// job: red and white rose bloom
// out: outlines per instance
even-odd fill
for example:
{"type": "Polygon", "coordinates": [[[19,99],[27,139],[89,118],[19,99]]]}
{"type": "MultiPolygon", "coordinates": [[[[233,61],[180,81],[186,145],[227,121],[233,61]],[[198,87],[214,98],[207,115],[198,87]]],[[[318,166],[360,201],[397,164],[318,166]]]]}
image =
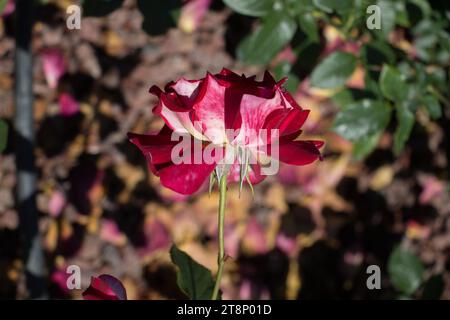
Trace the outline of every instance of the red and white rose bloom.
{"type": "Polygon", "coordinates": [[[128,137],[142,152],[146,157],[150,170],[159,177],[163,185],[181,194],[191,194],[197,191],[212,173],[220,174],[226,172],[229,182],[246,181],[252,184],[260,183],[267,174],[264,170],[268,163],[280,161],[293,165],[305,165],[321,158],[319,148],[323,145],[323,141],[301,141],[296,139],[301,133],[301,128],[310,111],[301,108],[282,86],[286,79],[276,82],[267,71],[262,81],[256,81],[255,76],[249,77],[241,76],[224,68],[220,73],[214,75],[209,73],[201,80],[187,80],[183,78],[166,85],[164,91],[154,85],[149,91],[159,97],[159,101],[152,111],[164,119],[165,125],[158,134],[143,134],[129,133],[128,137]],[[176,134],[191,137],[190,150],[181,149],[176,134]],[[193,161],[178,161],[173,155],[180,155],[193,161]]]}

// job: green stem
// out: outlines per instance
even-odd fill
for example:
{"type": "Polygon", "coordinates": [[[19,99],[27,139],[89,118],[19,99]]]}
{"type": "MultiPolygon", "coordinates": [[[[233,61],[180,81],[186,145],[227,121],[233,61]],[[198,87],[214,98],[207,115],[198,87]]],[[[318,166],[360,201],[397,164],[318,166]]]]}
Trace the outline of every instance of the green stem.
{"type": "Polygon", "coordinates": [[[218,264],[218,270],[216,280],[211,299],[213,300],[217,300],[225,261],[224,236],[224,228],[225,206],[226,202],[227,180],[227,174],[224,172],[221,177],[219,185],[220,193],[219,205],[218,226],[218,239],[219,243],[218,264]]]}

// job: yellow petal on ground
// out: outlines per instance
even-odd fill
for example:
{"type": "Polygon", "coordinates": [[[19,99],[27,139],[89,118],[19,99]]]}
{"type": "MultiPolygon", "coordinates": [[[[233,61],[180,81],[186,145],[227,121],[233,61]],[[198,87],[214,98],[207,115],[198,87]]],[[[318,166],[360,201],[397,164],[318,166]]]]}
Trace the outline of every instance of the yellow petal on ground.
{"type": "Polygon", "coordinates": [[[392,180],[393,180],[394,172],[393,168],[390,166],[386,165],[376,170],[371,179],[369,184],[372,189],[376,191],[382,190],[386,187],[391,184],[392,180]]]}

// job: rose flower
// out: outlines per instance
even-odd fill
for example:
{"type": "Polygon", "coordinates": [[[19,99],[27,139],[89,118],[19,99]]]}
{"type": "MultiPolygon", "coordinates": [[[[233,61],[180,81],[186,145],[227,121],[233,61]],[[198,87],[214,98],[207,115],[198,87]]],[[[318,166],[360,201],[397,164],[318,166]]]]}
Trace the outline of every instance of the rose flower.
{"type": "Polygon", "coordinates": [[[226,172],[229,182],[246,181],[251,184],[257,184],[265,178],[264,169],[270,161],[279,161],[293,165],[305,165],[321,158],[319,148],[323,145],[323,141],[300,141],[295,139],[302,133],[300,129],[308,116],[309,110],[302,109],[282,86],[286,79],[276,82],[267,71],[262,81],[256,81],[254,76],[250,77],[240,76],[230,70],[224,69],[218,74],[214,75],[207,73],[204,79],[196,80],[187,80],[183,78],[167,84],[164,91],[154,85],[149,91],[160,99],[152,111],[164,120],[165,124],[158,134],[128,134],[130,141],[136,145],[146,157],[150,170],[159,177],[164,186],[182,194],[191,194],[197,191],[213,172],[226,172]],[[179,139],[174,138],[174,133],[190,137],[189,148],[179,149],[179,139]],[[184,159],[193,160],[180,162],[173,157],[182,155],[184,159]],[[208,153],[211,159],[204,157],[208,153]]]}

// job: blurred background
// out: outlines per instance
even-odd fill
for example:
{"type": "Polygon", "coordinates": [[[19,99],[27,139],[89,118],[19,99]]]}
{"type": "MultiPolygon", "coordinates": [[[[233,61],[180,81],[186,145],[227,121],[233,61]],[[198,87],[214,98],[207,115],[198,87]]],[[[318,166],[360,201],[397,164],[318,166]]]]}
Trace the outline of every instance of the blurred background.
{"type": "Polygon", "coordinates": [[[120,0],[76,1],[62,0],[16,1],[0,0],[0,287],[0,299],[37,297],[55,299],[80,299],[92,275],[110,273],[123,281],[130,299],[176,299],[185,297],[176,284],[176,271],[167,251],[173,242],[214,273],[216,269],[218,192],[208,195],[207,186],[190,198],[165,189],[147,169],[144,157],[126,138],[127,131],[143,133],[157,130],[163,123],[150,112],[157,100],[147,92],[152,85],[162,86],[179,78],[197,79],[226,67],[238,73],[261,76],[267,68],[278,80],[288,75],[287,88],[302,107],[311,110],[301,139],[325,139],[324,160],[305,167],[282,166],[279,173],[256,186],[254,196],[246,187],[239,198],[238,185],[230,186],[227,203],[225,235],[227,259],[222,287],[224,299],[448,299],[450,295],[450,191],[449,187],[450,131],[449,67],[450,63],[450,9],[447,1],[406,0],[394,1],[330,0],[194,0],[188,1],[120,0]],[[81,267],[81,290],[69,290],[66,285],[68,265],[81,267]],[[366,283],[369,265],[378,265],[381,271],[381,289],[369,290],[366,283]],[[21,205],[24,185],[32,190],[27,205],[21,205]],[[19,165],[18,157],[30,159],[35,156],[30,166],[19,165]]]}

